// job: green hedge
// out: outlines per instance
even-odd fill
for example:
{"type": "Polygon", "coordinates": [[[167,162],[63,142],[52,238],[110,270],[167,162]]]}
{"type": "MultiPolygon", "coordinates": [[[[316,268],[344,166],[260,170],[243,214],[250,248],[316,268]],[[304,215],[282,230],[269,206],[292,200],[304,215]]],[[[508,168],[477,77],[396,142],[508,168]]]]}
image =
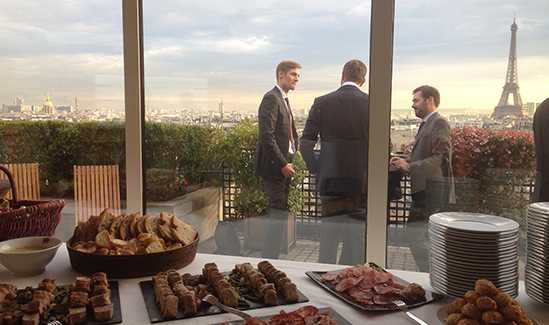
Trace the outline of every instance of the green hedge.
{"type": "MultiPolygon", "coordinates": [[[[0,163],[25,163],[40,162],[41,196],[69,197],[73,195],[72,185],[73,181],[73,165],[103,165],[118,164],[120,168],[121,182],[121,196],[125,199],[125,122],[79,122],[55,121],[36,121],[19,120],[15,121],[0,121],[0,163]]],[[[159,175],[153,170],[169,170],[168,178],[181,183],[196,184],[201,182],[201,171],[220,168],[220,160],[216,158],[217,144],[217,129],[199,126],[169,124],[146,122],[146,140],[144,146],[146,158],[146,168],[152,170],[152,174],[159,175]]],[[[147,193],[149,200],[165,199],[166,188],[159,187],[159,178],[151,177],[146,183],[150,183],[147,193]]],[[[168,188],[175,184],[169,183],[168,188]]]]}

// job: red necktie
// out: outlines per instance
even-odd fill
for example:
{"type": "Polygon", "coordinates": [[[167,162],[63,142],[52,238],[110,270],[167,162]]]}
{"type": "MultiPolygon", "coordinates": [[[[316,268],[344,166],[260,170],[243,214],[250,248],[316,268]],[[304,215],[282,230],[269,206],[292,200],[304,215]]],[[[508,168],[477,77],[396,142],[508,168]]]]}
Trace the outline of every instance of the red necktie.
{"type": "Polygon", "coordinates": [[[290,140],[293,153],[295,153],[295,146],[293,133],[292,122],[292,116],[289,101],[288,97],[285,98],[285,99],[287,106],[289,119],[290,131],[290,140]]]}

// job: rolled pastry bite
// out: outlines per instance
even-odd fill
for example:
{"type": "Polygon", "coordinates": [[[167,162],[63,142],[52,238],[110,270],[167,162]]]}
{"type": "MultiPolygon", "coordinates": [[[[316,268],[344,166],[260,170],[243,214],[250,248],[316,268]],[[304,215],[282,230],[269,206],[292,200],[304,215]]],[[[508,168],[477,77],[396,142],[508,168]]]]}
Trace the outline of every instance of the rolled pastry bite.
{"type": "Polygon", "coordinates": [[[284,295],[287,302],[295,302],[299,300],[299,293],[295,284],[287,277],[285,273],[277,269],[269,262],[269,261],[265,260],[258,263],[258,268],[266,277],[268,281],[274,283],[278,291],[284,295]]]}
{"type": "Polygon", "coordinates": [[[503,292],[490,281],[486,279],[478,279],[475,284],[475,290],[471,290],[465,293],[464,298],[455,298],[447,308],[448,316],[444,320],[445,324],[452,325],[485,324],[526,325],[532,324],[531,320],[519,304],[508,294],[503,292]]]}

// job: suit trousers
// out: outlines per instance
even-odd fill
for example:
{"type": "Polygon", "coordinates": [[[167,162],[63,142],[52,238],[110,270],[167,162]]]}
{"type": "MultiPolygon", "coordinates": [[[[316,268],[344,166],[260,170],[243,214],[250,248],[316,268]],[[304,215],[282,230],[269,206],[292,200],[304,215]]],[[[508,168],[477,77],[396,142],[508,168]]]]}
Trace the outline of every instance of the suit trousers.
{"type": "Polygon", "coordinates": [[[323,263],[336,264],[338,247],[341,239],[343,241],[342,252],[338,264],[347,265],[365,264],[365,241],[366,225],[365,202],[365,198],[364,194],[356,193],[348,193],[338,196],[322,197],[322,211],[321,232],[319,254],[319,262],[323,263]]]}
{"type": "Polygon", "coordinates": [[[278,259],[282,240],[282,236],[284,229],[287,225],[288,214],[287,210],[287,204],[291,180],[291,176],[283,180],[277,180],[263,179],[267,198],[269,203],[269,208],[270,212],[267,216],[266,226],[263,240],[262,253],[262,258],[267,258],[278,259]]]}
{"type": "Polygon", "coordinates": [[[409,214],[408,222],[404,232],[404,238],[410,249],[420,272],[429,272],[429,242],[428,235],[429,219],[430,215],[437,213],[440,209],[428,209],[426,206],[425,191],[421,191],[416,193],[412,193],[412,205],[409,214]]]}

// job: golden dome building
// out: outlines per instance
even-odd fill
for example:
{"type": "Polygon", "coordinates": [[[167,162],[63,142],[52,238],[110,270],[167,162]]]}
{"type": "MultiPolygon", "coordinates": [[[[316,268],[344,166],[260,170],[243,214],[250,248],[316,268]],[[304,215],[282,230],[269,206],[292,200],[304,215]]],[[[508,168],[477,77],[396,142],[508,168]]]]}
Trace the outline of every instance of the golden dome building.
{"type": "Polygon", "coordinates": [[[49,94],[47,94],[46,102],[44,102],[42,110],[45,114],[51,115],[55,114],[55,109],[53,104],[50,100],[49,94]]]}

